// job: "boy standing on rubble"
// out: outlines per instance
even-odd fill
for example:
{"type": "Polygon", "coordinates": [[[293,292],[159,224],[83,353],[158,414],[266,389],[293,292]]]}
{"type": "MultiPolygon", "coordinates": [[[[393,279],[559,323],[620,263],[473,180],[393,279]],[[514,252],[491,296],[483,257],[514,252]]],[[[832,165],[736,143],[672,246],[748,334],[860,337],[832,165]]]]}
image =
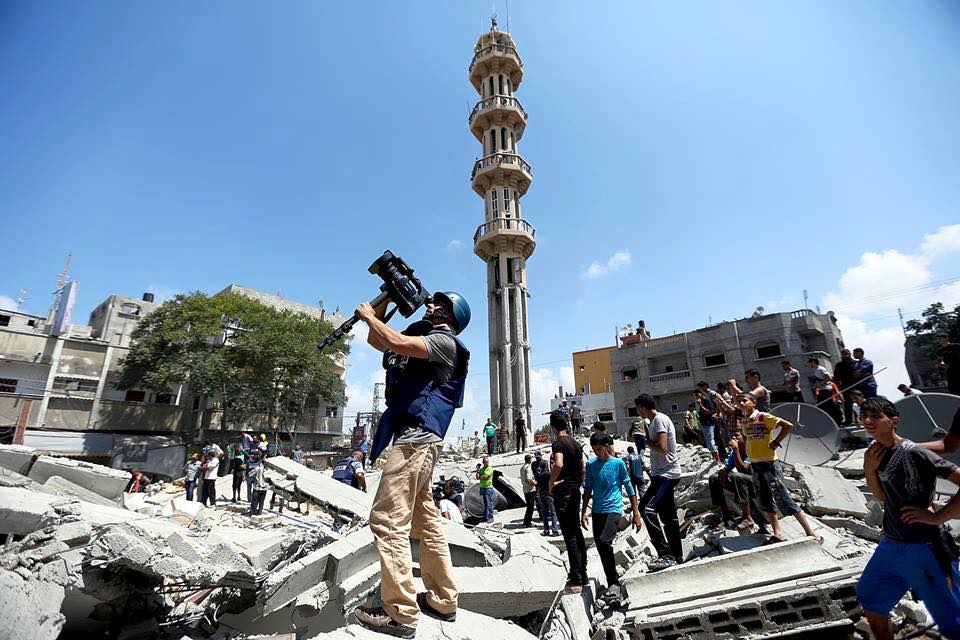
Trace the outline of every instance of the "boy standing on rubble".
{"type": "Polygon", "coordinates": [[[590,460],[586,466],[581,523],[583,529],[588,529],[588,509],[592,497],[592,527],[595,544],[600,557],[607,583],[607,589],[600,599],[608,604],[618,603],[622,598],[619,578],[617,574],[613,546],[623,512],[623,501],[621,486],[629,497],[632,509],[632,521],[638,533],[642,527],[636,494],[625,464],[621,459],[610,455],[610,447],[614,444],[611,435],[595,433],[590,437],[590,443],[596,457],[590,460]]]}
{"type": "Polygon", "coordinates": [[[898,409],[885,398],[875,397],[864,401],[861,410],[861,420],[865,429],[875,439],[864,456],[864,470],[871,493],[884,505],[883,532],[882,540],[864,570],[857,586],[857,594],[875,638],[879,640],[893,640],[893,631],[889,617],[890,612],[910,588],[924,604],[937,624],[940,635],[946,638],[960,638],[960,577],[958,573],[957,546],[942,524],[960,516],[960,491],[941,509],[934,511],[933,504],[937,478],[944,478],[960,486],[960,468],[896,433],[900,419],[898,409]]]}
{"type": "Polygon", "coordinates": [[[806,515],[792,499],[786,486],[776,451],[793,428],[792,424],[773,415],[756,410],[757,398],[749,392],[742,392],[735,399],[741,414],[742,431],[746,440],[746,453],[751,461],[751,472],[758,501],[766,519],[770,522],[774,535],[768,539],[768,543],[782,542],[786,539],[782,531],[777,513],[777,506],[783,516],[795,516],[806,534],[820,541],[822,537],[814,531],[806,515]],[[779,428],[777,436],[773,438],[773,432],[779,428]]]}

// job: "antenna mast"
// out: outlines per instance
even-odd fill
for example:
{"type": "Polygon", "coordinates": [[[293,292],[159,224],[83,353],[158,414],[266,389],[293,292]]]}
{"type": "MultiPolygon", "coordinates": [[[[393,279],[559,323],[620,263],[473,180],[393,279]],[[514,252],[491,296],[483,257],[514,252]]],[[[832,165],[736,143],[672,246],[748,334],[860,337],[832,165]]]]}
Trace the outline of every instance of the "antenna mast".
{"type": "Polygon", "coordinates": [[[63,270],[59,275],[57,288],[54,293],[54,300],[48,315],[48,321],[53,322],[56,312],[59,307],[60,301],[62,297],[64,289],[69,277],[69,269],[72,257],[72,251],[68,253],[63,270]]]}

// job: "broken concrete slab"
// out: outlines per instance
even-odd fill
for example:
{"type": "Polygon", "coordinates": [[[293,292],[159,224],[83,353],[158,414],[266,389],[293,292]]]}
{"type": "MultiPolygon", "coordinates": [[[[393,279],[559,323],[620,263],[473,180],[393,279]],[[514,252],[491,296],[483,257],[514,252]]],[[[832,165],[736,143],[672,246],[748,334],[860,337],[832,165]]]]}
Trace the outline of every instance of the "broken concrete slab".
{"type": "Polygon", "coordinates": [[[846,515],[864,519],[868,513],[867,501],[857,485],[844,478],[836,469],[799,464],[795,464],[794,468],[808,497],[806,503],[807,511],[814,515],[846,515]]]}
{"type": "Polygon", "coordinates": [[[25,535],[54,523],[59,519],[57,513],[51,508],[51,502],[57,498],[18,488],[0,487],[0,533],[5,534],[25,535]],[[42,499],[44,497],[50,500],[42,499]]]}
{"type": "Polygon", "coordinates": [[[840,451],[838,454],[838,459],[829,461],[821,466],[829,468],[833,468],[840,472],[844,477],[851,478],[862,478],[865,476],[864,467],[864,456],[867,448],[862,448],[846,451],[840,451]]]}
{"type": "MultiPolygon", "coordinates": [[[[463,525],[441,517],[440,521],[446,536],[451,556],[451,561],[454,567],[483,567],[490,566],[486,548],[481,539],[463,525]]],[[[414,562],[419,562],[419,540],[411,538],[413,558],[414,562]]]]}
{"type": "Polygon", "coordinates": [[[566,579],[567,573],[559,552],[536,533],[525,533],[510,536],[502,565],[483,568],[455,567],[455,579],[460,591],[459,602],[460,608],[487,615],[502,617],[522,616],[549,607],[566,579]]]}
{"type": "Polygon", "coordinates": [[[285,474],[293,475],[297,481],[297,489],[314,502],[350,516],[354,516],[367,521],[372,505],[372,496],[366,493],[333,479],[331,475],[309,469],[303,465],[283,456],[278,456],[265,459],[265,466],[285,474]]]}
{"type": "Polygon", "coordinates": [[[86,502],[103,506],[114,507],[118,506],[116,501],[104,497],[77,484],[59,476],[50,476],[42,485],[47,488],[54,494],[76,498],[86,502]]]}
{"type": "Polygon", "coordinates": [[[0,569],[0,611],[4,612],[0,617],[0,637],[21,640],[56,640],[67,620],[60,611],[65,592],[63,587],[55,583],[33,578],[27,579],[15,572],[0,569]]]}
{"type": "Polygon", "coordinates": [[[44,483],[52,476],[59,476],[109,499],[119,498],[126,488],[131,477],[128,472],[90,463],[64,458],[40,455],[36,458],[29,472],[28,477],[37,482],[44,483]]]}
{"type": "MultiPolygon", "coordinates": [[[[497,640],[534,640],[535,636],[512,622],[477,614],[462,608],[458,610],[456,622],[443,622],[427,616],[421,616],[417,626],[417,640],[489,640],[493,638],[497,640]]],[[[351,624],[344,628],[313,636],[309,640],[383,640],[383,634],[371,631],[357,624],[351,624]]]]}
{"type": "Polygon", "coordinates": [[[0,445],[0,468],[8,470],[25,476],[28,475],[29,471],[35,457],[35,448],[21,445],[0,445]]]}

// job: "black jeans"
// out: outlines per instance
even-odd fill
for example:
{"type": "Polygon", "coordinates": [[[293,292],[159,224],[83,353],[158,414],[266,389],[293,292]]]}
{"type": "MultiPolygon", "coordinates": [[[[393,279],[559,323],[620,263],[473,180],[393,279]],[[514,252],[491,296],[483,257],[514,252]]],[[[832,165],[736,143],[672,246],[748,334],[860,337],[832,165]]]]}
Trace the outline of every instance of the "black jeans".
{"type": "Polygon", "coordinates": [[[204,479],[202,482],[200,502],[205,506],[215,506],[216,502],[216,492],[215,479],[204,479]]]}
{"type": "Polygon", "coordinates": [[[581,516],[580,512],[581,496],[579,485],[568,480],[554,488],[553,498],[557,514],[557,518],[567,551],[569,564],[569,580],[575,585],[583,585],[587,584],[586,563],[586,547],[584,538],[580,525],[581,516]]]}
{"type": "Polygon", "coordinates": [[[264,489],[262,490],[254,490],[252,498],[251,509],[251,515],[261,515],[262,513],[266,496],[268,490],[264,489]]]}
{"type": "Polygon", "coordinates": [[[533,491],[524,493],[524,497],[526,502],[526,509],[523,522],[523,527],[527,528],[532,526],[532,518],[534,510],[536,507],[536,491],[533,491]]]}
{"type": "Polygon", "coordinates": [[[527,445],[526,440],[526,435],[525,431],[523,432],[519,432],[516,436],[516,454],[526,450],[527,445]]]}
{"type": "Polygon", "coordinates": [[[683,555],[677,510],[674,495],[674,490],[679,480],[673,480],[660,476],[653,476],[649,487],[639,502],[639,506],[643,520],[647,527],[652,542],[661,557],[672,556],[678,562],[682,561],[683,555]]]}
{"type": "Polygon", "coordinates": [[[613,543],[618,531],[622,513],[592,513],[592,527],[595,544],[601,560],[608,587],[619,583],[614,555],[613,543]]]}

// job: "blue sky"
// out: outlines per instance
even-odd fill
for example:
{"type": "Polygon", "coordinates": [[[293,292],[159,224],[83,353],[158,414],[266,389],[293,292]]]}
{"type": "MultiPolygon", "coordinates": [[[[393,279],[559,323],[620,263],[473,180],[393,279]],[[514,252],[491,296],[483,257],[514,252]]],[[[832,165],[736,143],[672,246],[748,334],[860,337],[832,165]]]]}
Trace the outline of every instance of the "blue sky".
{"type": "MultiPolygon", "coordinates": [[[[578,2],[514,0],[508,18],[527,70],[518,96],[531,117],[519,150],[533,166],[534,182],[523,203],[525,216],[537,227],[538,250],[528,264],[537,405],[542,408],[558,383],[571,382],[570,351],[612,343],[615,326],[643,318],[656,336],[747,315],[757,306],[791,311],[807,288],[811,303],[837,308],[846,337],[897,367],[898,305],[912,316],[932,300],[960,301],[960,185],[960,83],[960,6],[953,2],[578,2]]],[[[80,284],[79,320],[110,293],[216,291],[232,281],[298,300],[350,308],[376,288],[365,267],[386,247],[415,265],[428,287],[461,290],[474,304],[475,323],[465,337],[474,354],[466,421],[483,420],[487,406],[484,269],[469,247],[483,207],[468,182],[472,161],[481,152],[465,121],[477,97],[466,77],[474,41],[489,24],[490,0],[374,3],[126,2],[57,3],[9,0],[0,5],[0,214],[6,268],[0,272],[0,306],[27,288],[25,310],[44,314],[64,256],[73,251],[72,274],[80,284]]],[[[352,412],[366,407],[377,359],[358,348],[349,377],[352,412]]],[[[506,3],[493,3],[505,27],[506,3]]]]}

